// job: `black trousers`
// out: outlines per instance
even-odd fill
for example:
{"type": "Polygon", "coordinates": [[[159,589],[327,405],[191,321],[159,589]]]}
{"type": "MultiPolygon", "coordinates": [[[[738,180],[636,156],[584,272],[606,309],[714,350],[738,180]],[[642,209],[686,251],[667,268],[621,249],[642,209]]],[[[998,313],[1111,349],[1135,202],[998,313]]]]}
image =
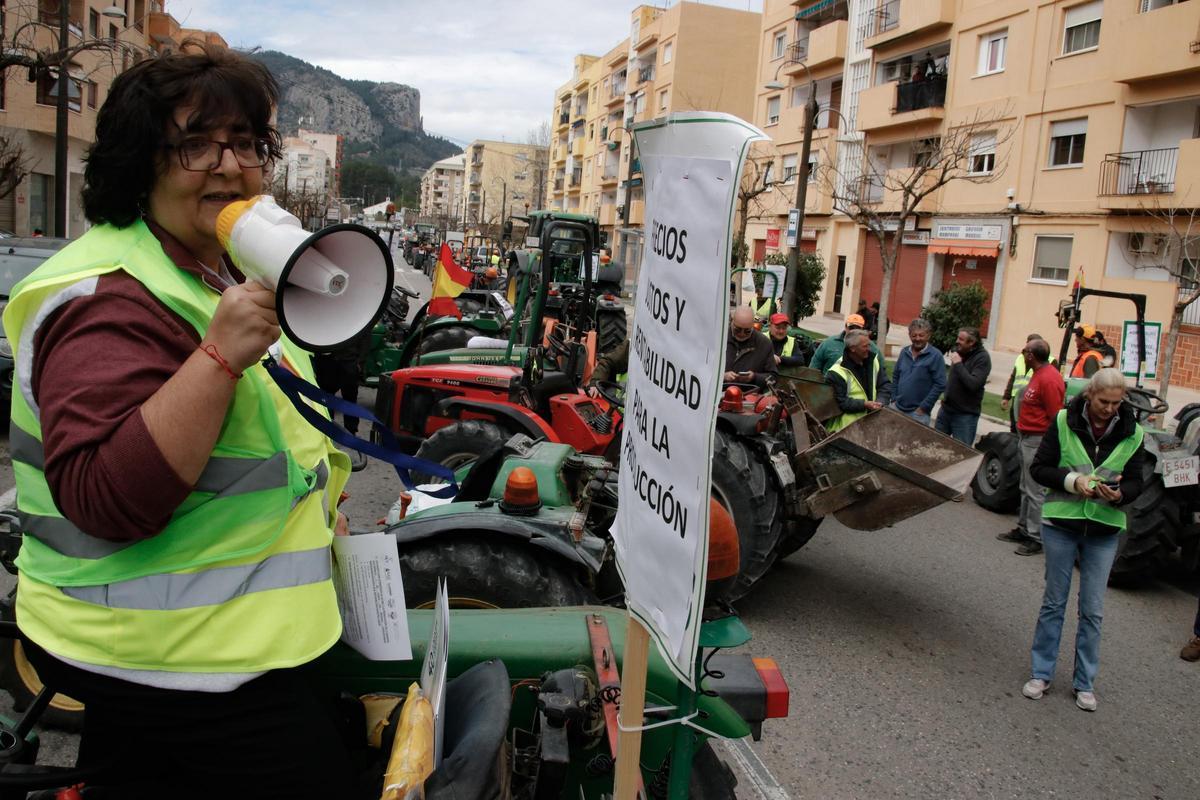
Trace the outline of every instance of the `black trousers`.
{"type": "MultiPolygon", "coordinates": [[[[318,385],[323,391],[333,394],[339,393],[348,402],[357,403],[359,386],[357,362],[329,355],[316,355],[313,359],[314,374],[318,385]]],[[[343,425],[351,434],[357,434],[359,423],[358,417],[343,417],[343,425]]]]}
{"type": "Polygon", "coordinates": [[[107,767],[94,784],[106,787],[103,796],[134,800],[212,798],[341,800],[361,796],[333,699],[315,687],[301,668],[273,670],[225,694],[154,688],[88,672],[62,662],[31,643],[25,643],[26,653],[46,684],[86,704],[78,763],[82,767],[107,767]]]}

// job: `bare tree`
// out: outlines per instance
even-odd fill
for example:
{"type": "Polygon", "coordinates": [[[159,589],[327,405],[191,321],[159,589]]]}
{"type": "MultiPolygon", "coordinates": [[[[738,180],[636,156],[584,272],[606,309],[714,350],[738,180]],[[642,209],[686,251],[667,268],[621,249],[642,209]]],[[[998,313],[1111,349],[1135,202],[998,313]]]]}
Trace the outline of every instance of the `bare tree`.
{"type": "Polygon", "coordinates": [[[735,268],[745,268],[749,247],[746,239],[748,220],[762,218],[777,184],[772,181],[771,168],[773,160],[769,158],[756,159],[752,158],[746,161],[738,191],[738,230],[734,240],[736,245],[736,259],[735,268]]]}
{"type": "Polygon", "coordinates": [[[550,162],[549,148],[551,143],[552,133],[549,121],[543,121],[530,129],[527,135],[527,143],[536,146],[529,163],[532,173],[534,190],[535,210],[544,208],[544,193],[550,162]]]}
{"type": "Polygon", "coordinates": [[[1185,311],[1200,298],[1200,209],[1175,207],[1158,202],[1140,205],[1144,223],[1136,233],[1146,242],[1154,242],[1153,251],[1160,254],[1160,258],[1150,259],[1154,264],[1146,264],[1142,259],[1130,259],[1128,250],[1123,249],[1126,259],[1135,270],[1153,269],[1166,271],[1177,285],[1177,291],[1162,355],[1163,366],[1158,376],[1160,384],[1159,394],[1165,401],[1170,385],[1174,356],[1185,311]]]}
{"type": "MultiPolygon", "coordinates": [[[[42,3],[24,2],[9,6],[7,12],[10,20],[5,27],[13,33],[0,43],[0,77],[13,67],[28,69],[31,76],[51,73],[56,74],[60,68],[78,68],[77,58],[84,53],[94,53],[103,57],[96,60],[94,71],[106,62],[114,73],[119,71],[119,62],[126,56],[141,58],[152,53],[147,49],[115,38],[82,36],[64,45],[58,41],[58,10],[42,12],[42,3]]],[[[61,9],[69,0],[59,0],[61,9]]]]}
{"type": "Polygon", "coordinates": [[[0,132],[0,198],[5,197],[13,192],[16,188],[34,168],[37,162],[25,154],[23,145],[11,136],[0,132]]]}
{"type": "Polygon", "coordinates": [[[993,112],[979,111],[962,123],[948,126],[941,135],[918,139],[910,143],[911,152],[907,168],[893,168],[881,151],[843,140],[839,147],[857,147],[861,151],[840,159],[824,158],[817,172],[820,185],[832,198],[833,208],[861,225],[878,243],[881,254],[883,277],[879,301],[878,336],[881,344],[886,342],[890,293],[906,223],[921,211],[930,212],[939,191],[953,181],[962,180],[974,183],[993,183],[1003,174],[1007,160],[1007,146],[1016,128],[1002,123],[1010,117],[1006,109],[993,112]]]}

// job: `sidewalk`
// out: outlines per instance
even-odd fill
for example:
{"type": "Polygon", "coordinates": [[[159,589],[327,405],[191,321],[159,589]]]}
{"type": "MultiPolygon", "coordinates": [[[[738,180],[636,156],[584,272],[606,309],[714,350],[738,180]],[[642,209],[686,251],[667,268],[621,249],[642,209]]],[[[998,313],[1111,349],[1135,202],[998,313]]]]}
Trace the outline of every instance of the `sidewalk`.
{"type": "MultiPolygon", "coordinates": [[[[986,390],[997,395],[1002,395],[1018,353],[998,350],[988,350],[993,366],[987,383],[986,390]]],[[[842,316],[826,314],[807,318],[797,323],[797,327],[828,335],[835,335],[844,329],[844,320],[842,316]]],[[[1200,402],[1200,391],[1193,390],[1173,385],[1169,390],[1169,404],[1171,408],[1164,423],[1169,430],[1175,427],[1174,413],[1189,403],[1200,402]]],[[[908,344],[907,331],[903,326],[892,324],[889,329],[888,341],[889,351],[908,344]]],[[[980,421],[979,431],[980,435],[991,430],[1006,430],[1008,426],[1005,421],[984,417],[980,421]],[[985,428],[988,423],[993,427],[985,428]]],[[[1057,358],[1057,350],[1061,342],[1061,331],[1054,327],[1055,341],[1051,342],[1052,354],[1057,358]]],[[[1161,386],[1157,381],[1147,380],[1144,387],[1156,393],[1161,386]]]]}

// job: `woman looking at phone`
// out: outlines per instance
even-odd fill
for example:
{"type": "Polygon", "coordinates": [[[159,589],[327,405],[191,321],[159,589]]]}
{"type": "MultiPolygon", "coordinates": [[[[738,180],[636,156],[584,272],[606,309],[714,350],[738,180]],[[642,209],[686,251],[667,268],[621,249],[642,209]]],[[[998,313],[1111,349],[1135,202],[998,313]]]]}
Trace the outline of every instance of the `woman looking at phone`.
{"type": "Polygon", "coordinates": [[[1094,712],[1098,704],[1092,687],[1098,665],[1104,594],[1126,520],[1125,506],[1137,498],[1142,489],[1143,431],[1125,400],[1126,384],[1121,371],[1105,367],[1093,375],[1085,390],[1063,409],[1046,432],[1030,468],[1033,480],[1048,489],[1043,510],[1042,533],[1045,556],[1045,590],[1031,648],[1032,676],[1021,690],[1026,697],[1039,700],[1053,680],[1065,610],[1076,560],[1080,569],[1078,630],[1076,635],[1073,687],[1077,707],[1094,712]]]}

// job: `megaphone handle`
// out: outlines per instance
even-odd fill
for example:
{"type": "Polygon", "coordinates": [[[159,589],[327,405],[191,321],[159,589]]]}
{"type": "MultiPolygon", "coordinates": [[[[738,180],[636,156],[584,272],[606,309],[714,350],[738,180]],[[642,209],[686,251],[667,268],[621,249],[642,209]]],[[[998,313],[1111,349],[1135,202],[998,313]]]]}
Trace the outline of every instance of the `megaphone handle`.
{"type": "Polygon", "coordinates": [[[439,498],[451,498],[457,495],[458,489],[453,470],[441,464],[412,456],[403,452],[399,442],[391,431],[367,409],[325,392],[278,365],[272,357],[268,357],[261,363],[278,386],[308,423],[337,443],[393,465],[405,488],[439,498]],[[357,437],[323,416],[302,400],[301,395],[330,409],[370,422],[384,440],[382,445],[357,437]],[[435,491],[416,489],[409,472],[412,468],[448,480],[450,485],[435,491]]]}

